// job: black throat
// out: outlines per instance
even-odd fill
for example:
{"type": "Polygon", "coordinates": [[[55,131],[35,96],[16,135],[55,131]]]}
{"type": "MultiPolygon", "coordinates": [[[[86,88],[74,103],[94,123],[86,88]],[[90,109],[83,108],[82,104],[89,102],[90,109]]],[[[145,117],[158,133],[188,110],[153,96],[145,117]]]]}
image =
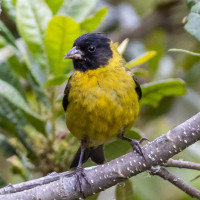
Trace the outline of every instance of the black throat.
{"type": "Polygon", "coordinates": [[[83,55],[81,59],[74,59],[73,62],[75,70],[84,71],[82,72],[89,70],[93,70],[98,68],[103,67],[109,64],[109,62],[113,55],[113,53],[110,46],[110,39],[109,39],[103,35],[99,34],[92,33],[90,34],[86,34],[80,37],[74,42],[74,46],[75,46],[83,52],[83,55]],[[95,51],[94,52],[90,52],[88,49],[91,45],[95,47],[95,51]]]}

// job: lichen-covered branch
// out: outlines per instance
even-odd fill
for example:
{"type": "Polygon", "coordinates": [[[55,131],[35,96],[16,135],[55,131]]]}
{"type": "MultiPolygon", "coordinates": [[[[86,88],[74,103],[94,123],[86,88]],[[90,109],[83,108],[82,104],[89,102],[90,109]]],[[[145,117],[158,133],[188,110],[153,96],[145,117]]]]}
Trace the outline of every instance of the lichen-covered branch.
{"type": "MultiPolygon", "coordinates": [[[[152,166],[157,166],[167,162],[166,161],[200,139],[200,112],[193,117],[154,140],[143,147],[145,159],[137,154],[136,152],[131,152],[105,164],[89,168],[85,168],[85,172],[87,179],[90,183],[90,185],[85,182],[83,185],[84,196],[86,197],[106,189],[122,181],[147,170],[151,170],[152,166]]],[[[0,189],[0,200],[6,200],[4,199],[14,200],[18,199],[27,200],[33,199],[34,200],[52,200],[77,199],[81,196],[75,189],[76,180],[74,171],[59,173],[61,174],[54,173],[45,177],[38,179],[14,185],[10,185],[4,188],[0,189]]]]}
{"type": "Polygon", "coordinates": [[[177,187],[182,190],[189,195],[194,198],[200,199],[200,191],[187,184],[182,180],[178,177],[172,174],[168,171],[165,169],[161,167],[160,168],[156,169],[158,168],[152,168],[151,170],[151,174],[153,175],[157,175],[164,179],[165,180],[169,181],[171,183],[177,187]]]}

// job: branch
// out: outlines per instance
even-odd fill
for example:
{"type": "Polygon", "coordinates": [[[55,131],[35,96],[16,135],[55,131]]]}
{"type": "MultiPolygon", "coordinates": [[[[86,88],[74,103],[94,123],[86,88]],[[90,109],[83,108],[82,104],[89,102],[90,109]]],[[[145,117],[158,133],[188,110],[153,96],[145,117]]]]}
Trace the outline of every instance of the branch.
{"type": "Polygon", "coordinates": [[[168,163],[164,163],[163,166],[168,167],[184,168],[188,169],[199,170],[200,170],[200,164],[192,162],[187,161],[183,161],[179,160],[170,159],[166,162],[168,163]]]}
{"type": "MultiPolygon", "coordinates": [[[[157,166],[162,164],[172,157],[180,152],[200,139],[200,112],[193,117],[154,140],[143,147],[145,159],[134,152],[131,152],[105,164],[87,168],[85,168],[85,172],[87,179],[92,185],[82,184],[85,197],[104,190],[122,181],[147,170],[151,170],[152,166],[157,166]]],[[[68,171],[60,174],[54,173],[42,178],[14,185],[10,185],[4,188],[0,189],[0,200],[4,200],[6,199],[13,200],[20,199],[27,200],[31,199],[38,200],[40,199],[45,200],[55,199],[56,200],[71,199],[69,200],[77,199],[80,197],[79,193],[75,190],[76,182],[75,171],[68,171]]]]}
{"type": "Polygon", "coordinates": [[[189,195],[194,198],[200,199],[200,191],[187,184],[182,180],[178,177],[172,174],[168,171],[165,169],[161,167],[160,168],[156,169],[158,168],[152,168],[151,170],[151,174],[153,175],[157,175],[164,179],[165,180],[169,181],[171,183],[177,187],[182,190],[189,195]]]}

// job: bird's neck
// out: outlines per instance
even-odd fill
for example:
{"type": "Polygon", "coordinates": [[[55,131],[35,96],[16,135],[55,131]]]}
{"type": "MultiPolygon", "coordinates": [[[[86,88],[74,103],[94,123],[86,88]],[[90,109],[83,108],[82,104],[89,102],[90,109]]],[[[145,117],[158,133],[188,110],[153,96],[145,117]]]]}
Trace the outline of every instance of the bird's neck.
{"type": "Polygon", "coordinates": [[[110,47],[112,51],[113,55],[111,59],[109,61],[108,65],[105,67],[114,68],[119,68],[125,66],[125,62],[121,55],[120,54],[117,49],[118,48],[118,44],[116,43],[111,42],[110,45],[110,47]]]}

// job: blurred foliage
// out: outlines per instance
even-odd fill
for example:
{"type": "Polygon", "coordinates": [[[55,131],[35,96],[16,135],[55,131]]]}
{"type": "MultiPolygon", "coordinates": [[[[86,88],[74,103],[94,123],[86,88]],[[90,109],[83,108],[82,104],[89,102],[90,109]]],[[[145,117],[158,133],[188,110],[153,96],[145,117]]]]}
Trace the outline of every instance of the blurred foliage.
{"type": "MultiPolygon", "coordinates": [[[[0,150],[3,156],[2,166],[6,165],[6,173],[0,173],[0,186],[4,186],[6,183],[27,180],[48,174],[53,171],[60,172],[67,170],[74,154],[78,147],[79,143],[67,130],[65,123],[64,111],[61,102],[65,85],[73,69],[72,61],[62,59],[72,46],[75,39],[82,34],[95,31],[108,33],[115,32],[120,33],[118,29],[128,28],[126,32],[140,31],[139,37],[128,39],[124,37],[124,41],[118,47],[119,52],[128,60],[127,67],[135,74],[142,85],[143,97],[141,101],[141,110],[140,119],[136,122],[137,129],[133,128],[127,133],[128,137],[139,139],[143,136],[153,139],[190,116],[200,109],[200,103],[195,99],[200,97],[199,91],[200,85],[200,61],[198,56],[199,44],[195,39],[200,40],[199,10],[200,5],[198,0],[188,0],[188,7],[190,11],[186,21],[185,28],[189,34],[184,31],[181,20],[187,13],[186,3],[178,1],[171,2],[170,0],[160,1],[153,0],[146,2],[130,0],[125,3],[121,0],[115,1],[91,0],[88,4],[88,0],[2,0],[2,6],[3,10],[0,21],[0,150]],[[150,20],[155,14],[159,16],[143,27],[145,17],[150,20]],[[168,53],[168,49],[177,47],[182,49],[168,53]],[[187,88],[190,92],[181,98],[171,97],[185,94],[187,88]],[[178,12],[181,8],[184,12],[178,12]],[[184,53],[189,53],[186,57],[184,53]],[[194,38],[190,37],[190,33],[194,38]]],[[[135,199],[139,200],[154,199],[173,200],[189,199],[187,195],[174,189],[169,198],[164,189],[159,192],[154,188],[161,187],[161,182],[154,177],[149,185],[147,177],[141,176],[135,181],[127,181],[121,185],[117,185],[113,195],[115,199],[135,199]],[[150,187],[144,190],[144,185],[150,187]]],[[[105,146],[105,153],[108,161],[128,152],[132,147],[125,142],[117,140],[105,146]]],[[[184,157],[199,162],[195,148],[185,152],[184,157]]],[[[93,196],[87,199],[103,198],[103,194],[93,196]]],[[[197,180],[192,183],[200,189],[200,184],[197,180]]],[[[185,178],[189,181],[193,178],[189,175],[185,178]]],[[[90,161],[85,166],[94,165],[90,161]]],[[[169,185],[163,183],[162,189],[169,185]]],[[[195,177],[199,174],[191,173],[195,177]]]]}
{"type": "Polygon", "coordinates": [[[131,181],[130,180],[126,180],[126,181],[122,183],[117,185],[116,190],[116,200],[132,200],[134,198],[134,194],[131,181]]]}

